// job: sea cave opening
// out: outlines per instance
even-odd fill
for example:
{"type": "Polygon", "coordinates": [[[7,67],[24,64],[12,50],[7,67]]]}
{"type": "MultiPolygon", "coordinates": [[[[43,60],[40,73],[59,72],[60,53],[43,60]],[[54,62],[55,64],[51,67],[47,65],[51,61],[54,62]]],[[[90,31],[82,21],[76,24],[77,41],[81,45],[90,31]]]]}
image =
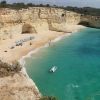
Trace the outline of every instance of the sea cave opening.
{"type": "Polygon", "coordinates": [[[89,27],[91,26],[89,22],[85,21],[82,21],[77,24],[80,25],[81,25],[89,27]]]}
{"type": "Polygon", "coordinates": [[[32,26],[29,24],[24,24],[22,27],[22,34],[28,33],[32,33],[32,26]]]}

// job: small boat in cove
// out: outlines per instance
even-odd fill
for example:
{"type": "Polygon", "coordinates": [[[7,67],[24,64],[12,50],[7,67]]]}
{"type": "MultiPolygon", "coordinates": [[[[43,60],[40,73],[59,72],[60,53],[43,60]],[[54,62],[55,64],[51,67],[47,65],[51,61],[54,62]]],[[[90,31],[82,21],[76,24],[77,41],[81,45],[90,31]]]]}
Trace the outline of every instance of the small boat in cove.
{"type": "Polygon", "coordinates": [[[53,73],[57,70],[57,66],[53,66],[49,71],[53,73]]]}

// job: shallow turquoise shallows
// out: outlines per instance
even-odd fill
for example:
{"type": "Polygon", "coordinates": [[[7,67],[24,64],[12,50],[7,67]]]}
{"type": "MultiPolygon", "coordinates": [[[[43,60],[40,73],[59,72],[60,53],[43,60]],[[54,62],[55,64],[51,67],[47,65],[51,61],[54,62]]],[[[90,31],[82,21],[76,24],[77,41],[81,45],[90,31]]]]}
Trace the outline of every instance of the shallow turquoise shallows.
{"type": "Polygon", "coordinates": [[[26,58],[26,65],[27,72],[32,79],[33,79],[40,91],[43,95],[55,96],[60,100],[100,100],[100,30],[98,29],[87,28],[83,30],[81,30],[81,31],[63,39],[55,43],[52,43],[50,47],[44,48],[35,54],[33,54],[31,58],[26,58]],[[54,65],[58,67],[58,68],[55,73],[49,73],[49,69],[54,65]]]}

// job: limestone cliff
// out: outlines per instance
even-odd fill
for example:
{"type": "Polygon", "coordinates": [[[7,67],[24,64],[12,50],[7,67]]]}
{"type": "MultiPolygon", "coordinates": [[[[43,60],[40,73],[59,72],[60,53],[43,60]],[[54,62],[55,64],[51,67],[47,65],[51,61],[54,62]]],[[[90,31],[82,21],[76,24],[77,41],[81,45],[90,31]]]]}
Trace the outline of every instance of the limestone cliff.
{"type": "Polygon", "coordinates": [[[4,33],[6,32],[7,34],[12,32],[12,29],[16,29],[17,27],[18,32],[22,33],[20,32],[24,31],[22,30],[23,24],[25,24],[26,23],[31,25],[33,29],[32,28],[33,32],[32,30],[33,33],[40,31],[40,29],[45,30],[45,29],[48,30],[48,29],[54,31],[60,31],[64,32],[71,31],[68,28],[69,24],[70,25],[85,24],[84,25],[88,24],[88,26],[100,28],[100,16],[96,16],[84,15],[69,11],[63,10],[65,9],[53,8],[37,7],[33,7],[31,8],[19,10],[5,9],[0,9],[0,28],[3,30],[0,30],[0,33],[4,33]]]}
{"type": "Polygon", "coordinates": [[[11,65],[0,61],[0,100],[38,100],[40,97],[41,96],[37,88],[33,82],[27,75],[24,69],[24,67],[23,69],[19,63],[14,63],[11,65]]]}
{"type": "MultiPolygon", "coordinates": [[[[7,38],[12,38],[13,34],[24,34],[28,33],[29,34],[41,33],[45,31],[48,32],[48,30],[62,32],[72,32],[77,24],[80,24],[93,27],[100,28],[100,16],[95,16],[85,15],[69,11],[63,10],[65,9],[53,8],[37,7],[33,7],[31,8],[19,10],[14,10],[6,8],[7,9],[0,9],[0,38],[1,40],[5,40],[7,38]],[[69,28],[72,27],[74,28],[69,28]]],[[[38,100],[40,96],[38,89],[36,88],[34,83],[30,80],[26,73],[24,75],[22,71],[23,70],[17,72],[12,70],[14,70],[15,69],[3,68],[0,65],[0,75],[5,75],[5,77],[0,77],[0,100],[38,100]],[[13,74],[14,75],[9,75],[9,74],[13,74]]],[[[52,31],[51,33],[53,33],[52,31]]],[[[47,36],[47,33],[46,34],[47,36]]]]}
{"type": "Polygon", "coordinates": [[[36,84],[33,84],[32,80],[31,80],[25,75],[21,72],[16,74],[15,74],[12,76],[11,76],[0,78],[0,100],[39,100],[40,97],[39,92],[36,86],[34,85],[36,84]]]}

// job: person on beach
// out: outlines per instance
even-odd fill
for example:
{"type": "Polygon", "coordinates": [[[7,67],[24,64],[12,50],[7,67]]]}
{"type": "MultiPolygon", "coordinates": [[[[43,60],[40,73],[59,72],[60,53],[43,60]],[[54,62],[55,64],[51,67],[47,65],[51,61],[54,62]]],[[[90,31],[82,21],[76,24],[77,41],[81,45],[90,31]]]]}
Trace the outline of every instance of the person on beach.
{"type": "Polygon", "coordinates": [[[51,44],[51,40],[50,38],[48,45],[49,43],[49,47],[51,44]]]}
{"type": "Polygon", "coordinates": [[[32,42],[30,42],[30,47],[32,44],[32,42]]]}

